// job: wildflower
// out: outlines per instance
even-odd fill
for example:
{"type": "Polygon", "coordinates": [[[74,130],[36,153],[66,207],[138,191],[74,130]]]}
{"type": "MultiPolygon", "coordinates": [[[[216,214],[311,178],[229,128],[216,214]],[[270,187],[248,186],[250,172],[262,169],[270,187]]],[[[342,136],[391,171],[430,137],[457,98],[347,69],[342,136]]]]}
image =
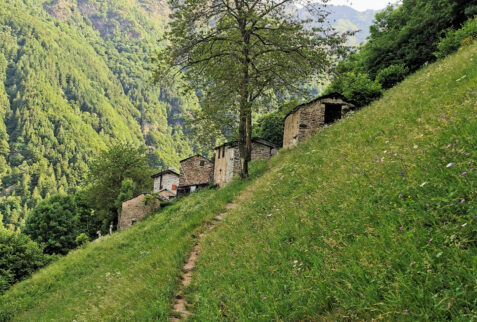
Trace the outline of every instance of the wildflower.
{"type": "Polygon", "coordinates": [[[420,184],[420,187],[424,187],[427,183],[428,182],[422,182],[424,183],[420,184]]]}
{"type": "Polygon", "coordinates": [[[412,261],[410,262],[410,266],[413,266],[415,263],[416,262],[412,261]]]}
{"type": "Polygon", "coordinates": [[[271,217],[272,215],[273,214],[268,214],[267,217],[271,217]]]}
{"type": "Polygon", "coordinates": [[[432,242],[433,240],[433,238],[431,238],[430,237],[429,242],[432,242]]]}
{"type": "Polygon", "coordinates": [[[399,198],[402,198],[404,196],[401,194],[399,194],[399,198]]]}
{"type": "Polygon", "coordinates": [[[398,228],[402,231],[403,230],[403,226],[401,226],[398,228]]]}
{"type": "Polygon", "coordinates": [[[407,315],[408,313],[408,309],[404,309],[403,312],[404,315],[407,315]]]}
{"type": "Polygon", "coordinates": [[[462,198],[461,203],[465,203],[465,199],[463,199],[462,198]]]}
{"type": "Polygon", "coordinates": [[[262,301],[264,301],[268,298],[266,297],[264,297],[263,296],[262,301]]]}
{"type": "Polygon", "coordinates": [[[408,195],[408,199],[412,198],[410,197],[412,196],[408,195]]]}
{"type": "Polygon", "coordinates": [[[448,163],[446,166],[446,168],[449,168],[455,165],[455,163],[451,162],[452,163],[448,163]]]}
{"type": "Polygon", "coordinates": [[[465,223],[460,226],[464,227],[468,224],[466,223],[465,223]]]}
{"type": "Polygon", "coordinates": [[[464,171],[465,172],[462,172],[463,177],[464,176],[468,173],[464,171]]]}
{"type": "Polygon", "coordinates": [[[413,148],[416,149],[418,148],[418,145],[414,145],[413,148]]]}

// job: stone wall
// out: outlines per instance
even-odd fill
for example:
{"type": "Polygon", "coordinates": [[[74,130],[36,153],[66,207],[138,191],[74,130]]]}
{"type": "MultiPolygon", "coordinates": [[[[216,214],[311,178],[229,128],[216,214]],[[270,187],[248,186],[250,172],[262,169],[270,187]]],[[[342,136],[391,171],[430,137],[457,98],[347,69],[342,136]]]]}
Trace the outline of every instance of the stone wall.
{"type": "Polygon", "coordinates": [[[161,186],[161,176],[154,178],[154,187],[153,192],[158,192],[163,189],[167,189],[175,193],[177,192],[177,188],[179,185],[179,176],[171,173],[166,173],[162,175],[162,189],[161,186]]]}
{"type": "Polygon", "coordinates": [[[336,104],[341,105],[341,117],[343,117],[349,110],[353,108],[353,105],[339,98],[328,97],[328,98],[319,99],[315,101],[300,107],[295,111],[288,115],[285,120],[284,128],[283,147],[285,148],[293,146],[313,136],[319,129],[325,125],[325,112],[326,104],[336,104]]]}
{"type": "Polygon", "coordinates": [[[122,203],[122,209],[121,214],[118,221],[118,229],[122,230],[126,228],[143,219],[154,212],[160,208],[160,201],[156,199],[149,200],[147,206],[145,203],[145,194],[142,194],[137,197],[129,200],[122,203]]]}
{"type": "MultiPolygon", "coordinates": [[[[239,174],[241,169],[240,162],[240,153],[237,144],[231,144],[222,146],[216,150],[215,156],[214,183],[221,185],[221,186],[231,181],[233,177],[239,174]]],[[[277,149],[268,146],[257,142],[252,142],[252,150],[251,157],[252,161],[257,160],[266,160],[277,153],[277,149]]]]}
{"type": "Polygon", "coordinates": [[[213,182],[214,168],[214,164],[210,161],[204,157],[200,156],[195,156],[181,161],[180,166],[180,172],[179,185],[180,187],[185,186],[207,184],[213,182]]]}

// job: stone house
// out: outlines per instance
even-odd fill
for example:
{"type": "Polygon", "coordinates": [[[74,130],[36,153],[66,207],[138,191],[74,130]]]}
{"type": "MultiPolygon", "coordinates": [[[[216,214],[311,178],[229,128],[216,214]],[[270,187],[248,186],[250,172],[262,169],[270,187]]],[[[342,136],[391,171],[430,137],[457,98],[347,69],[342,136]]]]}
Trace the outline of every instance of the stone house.
{"type": "Polygon", "coordinates": [[[307,139],[315,134],[319,128],[332,123],[342,118],[346,113],[355,108],[355,106],[349,102],[346,101],[345,97],[338,93],[332,93],[327,95],[321,96],[307,103],[298,106],[288,113],[285,118],[283,142],[283,147],[285,148],[293,146],[307,139]]]}
{"type": "Polygon", "coordinates": [[[136,197],[126,201],[122,203],[122,208],[121,213],[118,220],[118,229],[122,230],[133,225],[137,222],[143,219],[160,208],[160,201],[156,199],[151,199],[146,204],[145,193],[144,193],[136,197]]]}
{"type": "Polygon", "coordinates": [[[180,172],[178,192],[179,197],[195,191],[200,188],[206,187],[213,182],[213,172],[214,166],[213,162],[206,158],[200,155],[195,155],[180,161],[180,172]]]}
{"type": "MultiPolygon", "coordinates": [[[[221,185],[221,186],[231,181],[234,176],[240,173],[240,161],[238,141],[230,141],[214,148],[215,152],[214,183],[221,185]]],[[[252,146],[251,161],[260,159],[264,160],[268,159],[277,153],[279,147],[268,141],[258,138],[252,138],[252,146]]]]}
{"type": "Polygon", "coordinates": [[[154,184],[153,191],[154,193],[158,193],[164,200],[169,200],[174,198],[177,196],[177,192],[179,185],[179,181],[180,175],[174,171],[174,167],[169,169],[165,170],[151,176],[154,180],[154,184]]]}

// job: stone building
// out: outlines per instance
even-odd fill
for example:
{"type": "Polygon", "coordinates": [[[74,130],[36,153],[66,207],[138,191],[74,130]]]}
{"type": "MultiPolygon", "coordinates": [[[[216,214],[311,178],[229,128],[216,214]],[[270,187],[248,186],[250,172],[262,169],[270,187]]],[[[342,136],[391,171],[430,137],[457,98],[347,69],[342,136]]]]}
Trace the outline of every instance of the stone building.
{"type": "Polygon", "coordinates": [[[213,172],[214,166],[213,162],[206,158],[200,155],[196,155],[180,161],[180,172],[178,194],[179,197],[189,193],[195,191],[200,188],[207,186],[213,182],[213,172]]]}
{"type": "Polygon", "coordinates": [[[307,139],[315,134],[319,128],[325,125],[330,124],[342,118],[346,113],[355,108],[354,105],[346,101],[345,97],[338,93],[332,93],[317,98],[307,103],[295,107],[291,112],[287,114],[285,118],[283,142],[283,147],[285,148],[293,146],[307,139]]]}
{"type": "MultiPolygon", "coordinates": [[[[240,159],[238,141],[230,141],[214,148],[215,149],[214,176],[214,183],[222,185],[231,181],[234,176],[240,173],[240,159]]],[[[252,138],[252,146],[251,161],[259,159],[265,160],[276,154],[278,150],[278,146],[268,141],[257,138],[252,138]]]]}
{"type": "Polygon", "coordinates": [[[180,175],[174,171],[174,167],[169,169],[165,170],[151,176],[154,180],[154,185],[153,192],[158,194],[165,200],[169,200],[175,198],[177,195],[177,190],[179,185],[179,181],[180,175]]]}
{"type": "Polygon", "coordinates": [[[156,199],[151,199],[146,203],[145,195],[144,193],[134,198],[129,200],[122,203],[122,208],[121,213],[118,220],[118,229],[122,230],[130,226],[143,219],[150,214],[154,212],[160,208],[160,201],[156,199]]]}

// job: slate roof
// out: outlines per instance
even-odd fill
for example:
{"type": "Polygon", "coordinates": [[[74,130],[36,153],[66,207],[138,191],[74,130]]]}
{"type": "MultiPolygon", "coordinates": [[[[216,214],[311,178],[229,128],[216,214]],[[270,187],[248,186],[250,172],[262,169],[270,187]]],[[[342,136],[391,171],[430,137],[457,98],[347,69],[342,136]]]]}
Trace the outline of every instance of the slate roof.
{"type": "MultiPolygon", "coordinates": [[[[252,143],[257,143],[268,146],[272,148],[274,148],[278,149],[278,146],[275,144],[266,140],[259,138],[252,138],[252,143]]],[[[214,149],[218,149],[224,146],[234,146],[238,145],[238,141],[236,140],[234,141],[227,142],[215,147],[214,149]]]]}
{"type": "Polygon", "coordinates": [[[164,170],[151,176],[151,178],[155,178],[165,174],[172,174],[177,176],[181,176],[179,174],[169,169],[165,170],[164,170]]]}
{"type": "Polygon", "coordinates": [[[328,94],[320,96],[308,102],[301,104],[297,106],[288,113],[284,118],[285,119],[291,114],[295,113],[296,111],[305,106],[307,106],[316,102],[323,99],[332,98],[337,98],[341,99],[346,102],[346,103],[351,104],[342,94],[335,92],[333,92],[328,94]]]}
{"type": "Polygon", "coordinates": [[[196,157],[200,157],[206,159],[208,161],[213,163],[212,161],[205,157],[199,154],[195,154],[197,155],[194,155],[179,161],[181,163],[192,158],[196,157]]]}

